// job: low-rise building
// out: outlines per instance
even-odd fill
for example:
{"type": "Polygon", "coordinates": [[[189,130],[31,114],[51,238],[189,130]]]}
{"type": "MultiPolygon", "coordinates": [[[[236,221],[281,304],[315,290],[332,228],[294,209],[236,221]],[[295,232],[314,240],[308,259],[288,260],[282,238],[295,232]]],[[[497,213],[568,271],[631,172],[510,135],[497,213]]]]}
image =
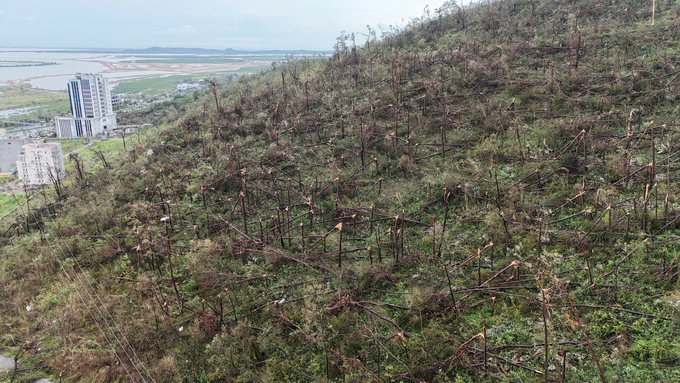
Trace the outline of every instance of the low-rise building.
{"type": "Polygon", "coordinates": [[[194,83],[186,83],[178,84],[176,87],[176,92],[181,93],[187,92],[187,91],[199,89],[201,86],[201,82],[196,82],[194,83]]]}
{"type": "Polygon", "coordinates": [[[126,101],[118,94],[112,94],[111,97],[111,102],[113,106],[121,105],[126,101]]]}
{"type": "Polygon", "coordinates": [[[113,130],[117,129],[117,123],[115,115],[103,117],[89,118],[61,117],[55,117],[55,124],[57,137],[61,139],[67,138],[84,137],[91,137],[113,130]]]}
{"type": "Polygon", "coordinates": [[[52,142],[47,143],[43,142],[34,142],[22,146],[22,151],[16,163],[19,178],[28,186],[49,184],[65,176],[65,169],[62,151],[60,143],[52,142]]]}

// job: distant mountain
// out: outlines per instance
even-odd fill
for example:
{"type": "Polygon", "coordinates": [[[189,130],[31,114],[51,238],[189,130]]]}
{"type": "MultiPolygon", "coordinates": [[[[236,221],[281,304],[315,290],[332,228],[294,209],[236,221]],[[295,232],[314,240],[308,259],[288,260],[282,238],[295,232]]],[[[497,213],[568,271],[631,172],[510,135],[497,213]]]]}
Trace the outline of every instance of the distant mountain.
{"type": "Polygon", "coordinates": [[[323,51],[301,50],[270,50],[254,51],[236,50],[228,48],[223,51],[223,53],[228,55],[235,54],[301,54],[305,55],[320,54],[331,54],[331,51],[323,51]]]}
{"type": "Polygon", "coordinates": [[[125,49],[123,53],[140,54],[224,54],[224,51],[216,49],[192,48],[175,48],[153,47],[148,48],[140,49],[125,49]]]}
{"type": "Polygon", "coordinates": [[[231,48],[224,49],[226,50],[198,48],[181,48],[159,47],[149,47],[151,48],[137,49],[129,49],[123,50],[123,53],[136,54],[208,54],[212,55],[221,54],[227,55],[242,54],[308,54],[306,55],[325,53],[329,53],[331,52],[304,50],[269,50],[257,51],[235,50],[231,48]]]}
{"type": "MultiPolygon", "coordinates": [[[[133,136],[98,144],[69,158],[69,175],[37,191],[25,190],[26,202],[0,219],[0,328],[0,356],[18,355],[31,344],[33,350],[11,374],[17,382],[60,373],[67,381],[292,381],[295,375],[306,381],[422,382],[581,381],[677,382],[680,375],[680,254],[680,182],[678,104],[680,100],[680,1],[496,0],[463,7],[451,0],[430,16],[356,46],[346,34],[327,58],[283,60],[269,69],[225,83],[211,82],[206,90],[119,114],[119,125],[139,125],[133,136]]],[[[207,53],[215,50],[152,48],[135,52],[172,53],[207,53]]],[[[237,50],[218,50],[214,61],[241,61],[237,50]]],[[[11,209],[13,197],[0,195],[0,215],[11,209]]]]}

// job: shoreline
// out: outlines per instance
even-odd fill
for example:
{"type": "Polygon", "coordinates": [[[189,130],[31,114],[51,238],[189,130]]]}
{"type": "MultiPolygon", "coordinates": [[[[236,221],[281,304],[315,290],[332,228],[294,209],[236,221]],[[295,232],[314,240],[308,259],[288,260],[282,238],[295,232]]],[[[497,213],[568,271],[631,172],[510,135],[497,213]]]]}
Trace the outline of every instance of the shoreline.
{"type": "MultiPolygon", "coordinates": [[[[109,81],[116,82],[138,78],[155,77],[159,77],[171,75],[189,75],[201,73],[213,73],[235,71],[247,67],[267,66],[272,62],[261,60],[257,60],[234,63],[147,63],[125,62],[115,62],[95,60],[85,60],[85,61],[97,63],[107,68],[99,73],[104,75],[113,73],[123,75],[129,72],[131,76],[125,76],[109,77],[109,81]],[[139,72],[149,72],[151,73],[145,74],[139,72]],[[158,72],[167,72],[160,74],[158,72]]],[[[9,80],[1,80],[0,85],[17,85],[40,79],[58,77],[69,76],[69,74],[56,74],[52,75],[45,75],[9,80]]]]}

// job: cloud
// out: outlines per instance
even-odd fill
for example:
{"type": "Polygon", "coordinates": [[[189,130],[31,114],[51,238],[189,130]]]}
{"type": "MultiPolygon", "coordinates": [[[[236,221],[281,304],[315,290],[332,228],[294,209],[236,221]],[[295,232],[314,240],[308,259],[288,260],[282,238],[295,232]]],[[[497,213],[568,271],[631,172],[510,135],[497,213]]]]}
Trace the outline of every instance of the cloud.
{"type": "Polygon", "coordinates": [[[167,29],[164,33],[170,35],[194,35],[198,33],[198,30],[194,27],[190,25],[180,26],[182,27],[171,28],[167,29]]]}
{"type": "Polygon", "coordinates": [[[31,21],[29,22],[36,21],[36,18],[32,16],[29,16],[24,19],[27,21],[31,21]]]}
{"type": "MultiPolygon", "coordinates": [[[[238,2],[233,0],[74,0],[42,1],[40,7],[35,6],[36,1],[0,0],[0,45],[5,36],[18,46],[88,47],[92,46],[118,48],[156,46],[190,46],[244,49],[332,49],[339,31],[366,33],[366,25],[400,25],[408,21],[408,16],[421,14],[424,5],[429,3],[432,10],[446,0],[251,0],[238,2]],[[83,34],[61,26],[62,21],[70,18],[84,19],[98,12],[107,14],[106,18],[98,20],[98,27],[83,34]],[[32,16],[37,20],[30,22],[26,19],[32,16]],[[22,24],[31,27],[21,29],[22,24]],[[112,29],[123,33],[111,33],[112,29]]],[[[457,0],[459,4],[470,0],[457,0]]],[[[356,41],[363,41],[363,36],[356,41]]]]}

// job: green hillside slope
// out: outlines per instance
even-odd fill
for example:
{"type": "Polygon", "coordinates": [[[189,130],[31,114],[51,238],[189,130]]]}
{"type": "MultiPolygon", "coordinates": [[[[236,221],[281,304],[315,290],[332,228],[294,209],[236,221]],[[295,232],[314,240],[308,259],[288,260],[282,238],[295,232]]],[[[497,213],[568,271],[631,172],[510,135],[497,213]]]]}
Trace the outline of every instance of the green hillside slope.
{"type": "Polygon", "coordinates": [[[47,376],[56,381],[317,382],[676,381],[680,378],[678,225],[680,221],[678,162],[680,61],[680,1],[658,1],[652,17],[652,1],[506,0],[461,9],[450,3],[401,30],[383,31],[383,38],[340,36],[334,56],[294,60],[233,84],[215,84],[203,94],[181,98],[127,119],[148,119],[154,127],[126,138],[126,151],[117,157],[100,151],[93,162],[74,161],[70,177],[2,224],[0,259],[0,354],[20,357],[19,380],[47,376]]]}

